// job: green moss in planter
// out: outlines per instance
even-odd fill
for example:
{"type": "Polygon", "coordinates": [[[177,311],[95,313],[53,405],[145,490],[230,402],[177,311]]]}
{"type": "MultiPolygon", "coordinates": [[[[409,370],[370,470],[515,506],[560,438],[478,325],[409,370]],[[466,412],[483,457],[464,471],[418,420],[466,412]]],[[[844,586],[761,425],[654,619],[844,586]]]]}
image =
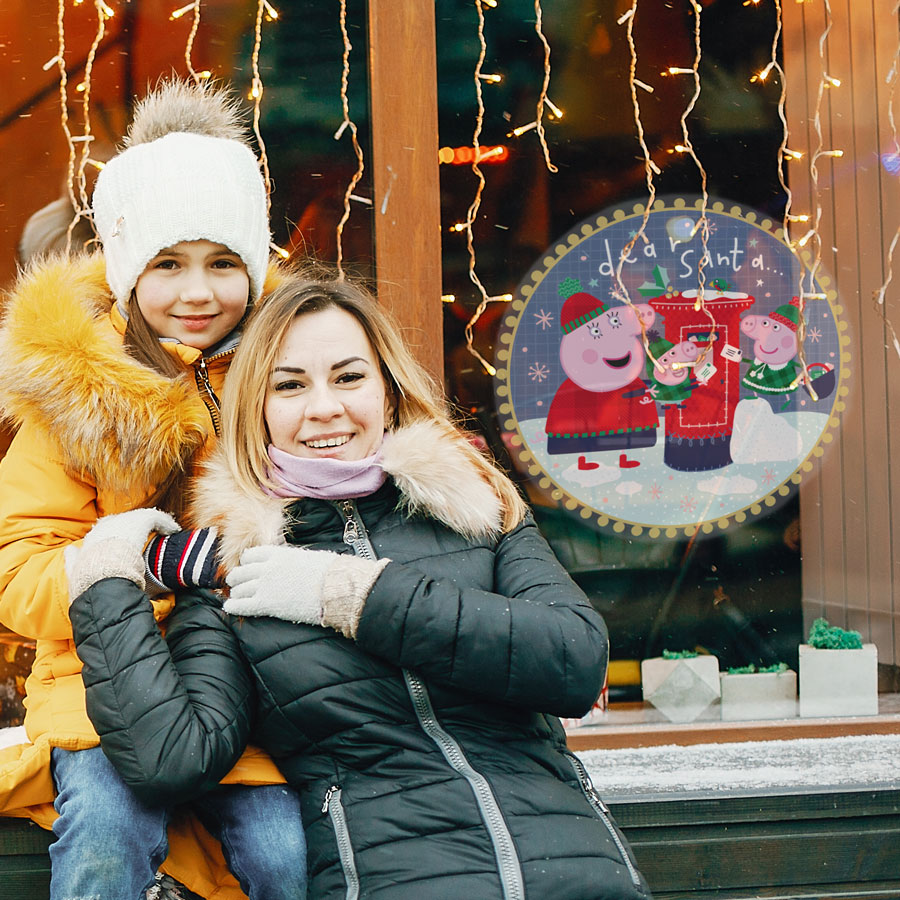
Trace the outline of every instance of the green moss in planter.
{"type": "Polygon", "coordinates": [[[698,652],[689,650],[673,651],[664,649],[661,655],[663,659],[674,660],[695,658],[699,656],[698,652]]]}
{"type": "Polygon", "coordinates": [[[732,667],[728,668],[728,674],[775,674],[787,671],[789,667],[786,663],[781,662],[770,666],[758,668],[752,663],[742,667],[732,667]]]}
{"type": "Polygon", "coordinates": [[[809,646],[819,649],[861,649],[863,645],[861,634],[857,631],[848,631],[838,626],[831,626],[825,618],[818,618],[812,623],[807,642],[809,646]]]}

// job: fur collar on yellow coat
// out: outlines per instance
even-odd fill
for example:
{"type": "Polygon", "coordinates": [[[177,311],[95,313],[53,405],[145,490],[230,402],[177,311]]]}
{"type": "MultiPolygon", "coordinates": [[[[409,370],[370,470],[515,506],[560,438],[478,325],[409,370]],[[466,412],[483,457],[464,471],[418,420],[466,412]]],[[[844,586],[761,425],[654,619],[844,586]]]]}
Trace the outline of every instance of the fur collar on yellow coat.
{"type": "MultiPolygon", "coordinates": [[[[0,814],[27,815],[47,828],[55,817],[48,756],[53,745],[75,750],[98,745],[98,739],[86,715],[79,662],[71,638],[63,549],[83,537],[99,517],[145,504],[159,482],[172,468],[214,439],[213,421],[193,378],[167,379],[135,361],[123,348],[124,323],[106,284],[103,257],[50,258],[27,269],[3,300],[3,319],[0,328],[0,411],[19,429],[0,467],[0,622],[36,642],[36,659],[26,686],[26,729],[30,742],[0,751],[0,814]]],[[[167,870],[201,895],[225,900],[244,897],[225,867],[217,844],[199,849],[190,823],[170,835],[172,849],[167,870]]],[[[224,781],[255,784],[277,783],[283,780],[269,758],[250,749],[224,781]]],[[[213,391],[220,392],[230,355],[208,365],[213,391]]],[[[200,361],[200,352],[180,345],[171,346],[189,368],[200,361]]],[[[170,595],[155,600],[156,617],[163,619],[171,607],[170,595]]],[[[283,277],[272,267],[265,291],[269,293],[283,277]]]]}
{"type": "MultiPolygon", "coordinates": [[[[3,323],[0,329],[0,408],[15,425],[31,421],[59,438],[68,470],[83,474],[105,490],[123,493],[157,485],[188,452],[203,445],[212,433],[210,416],[189,379],[167,379],[134,360],[122,347],[123,321],[105,282],[103,256],[95,255],[72,259],[56,258],[26,270],[3,304],[3,323]]],[[[166,344],[189,367],[200,361],[201,351],[178,344],[166,344]]],[[[283,277],[274,265],[269,272],[264,292],[269,293],[283,277]]]]}

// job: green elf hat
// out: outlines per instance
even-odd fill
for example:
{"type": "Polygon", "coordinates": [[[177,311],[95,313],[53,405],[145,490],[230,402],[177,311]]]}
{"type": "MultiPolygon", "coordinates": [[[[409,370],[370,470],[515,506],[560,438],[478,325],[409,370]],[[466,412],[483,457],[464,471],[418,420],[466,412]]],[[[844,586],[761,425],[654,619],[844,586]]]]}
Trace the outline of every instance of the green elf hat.
{"type": "Polygon", "coordinates": [[[769,318],[788,327],[791,331],[796,333],[799,325],[800,316],[799,301],[799,297],[793,297],[790,303],[778,307],[773,313],[769,315],[769,318]]]}
{"type": "Polygon", "coordinates": [[[559,284],[558,293],[561,297],[566,298],[560,314],[560,323],[562,331],[567,334],[589,321],[603,314],[607,308],[605,302],[581,290],[581,282],[575,278],[566,278],[559,284]]]}
{"type": "Polygon", "coordinates": [[[647,331],[648,345],[652,358],[649,355],[646,361],[646,371],[648,377],[652,377],[655,372],[655,366],[653,360],[659,358],[674,346],[673,342],[667,340],[659,336],[658,332],[654,331],[647,331]]]}

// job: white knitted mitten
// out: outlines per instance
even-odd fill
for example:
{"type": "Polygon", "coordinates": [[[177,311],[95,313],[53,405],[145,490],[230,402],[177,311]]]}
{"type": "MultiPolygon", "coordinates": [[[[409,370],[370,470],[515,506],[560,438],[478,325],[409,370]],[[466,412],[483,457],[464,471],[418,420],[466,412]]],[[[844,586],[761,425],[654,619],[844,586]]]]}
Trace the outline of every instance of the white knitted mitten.
{"type": "Polygon", "coordinates": [[[144,547],[152,533],[170,534],[179,530],[179,525],[170,515],[154,508],[142,508],[100,518],[83,540],[80,547],[74,544],[68,546],[65,551],[65,565],[69,586],[70,602],[99,580],[110,577],[127,578],[144,590],[145,584],[145,564],[143,556],[144,547]]]}
{"type": "Polygon", "coordinates": [[[270,616],[301,624],[325,624],[343,631],[342,626],[323,619],[323,609],[331,593],[347,594],[346,587],[336,591],[333,586],[336,580],[343,583],[342,573],[351,572],[356,573],[352,581],[357,587],[355,594],[362,590],[360,608],[377,576],[388,560],[370,561],[329,551],[271,545],[263,545],[245,550],[241,556],[240,564],[227,575],[226,580],[231,589],[230,597],[222,607],[230,614],[248,616],[270,616]],[[363,570],[372,577],[359,577],[363,570]]]}

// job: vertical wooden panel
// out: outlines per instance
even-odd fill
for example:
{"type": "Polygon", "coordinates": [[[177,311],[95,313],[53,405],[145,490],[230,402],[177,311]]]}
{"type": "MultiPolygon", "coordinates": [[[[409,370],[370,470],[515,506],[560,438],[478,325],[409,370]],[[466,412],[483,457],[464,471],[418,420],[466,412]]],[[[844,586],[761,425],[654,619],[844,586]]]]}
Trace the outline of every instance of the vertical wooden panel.
{"type": "MultiPolygon", "coordinates": [[[[898,30],[891,0],[832,0],[832,28],[825,45],[824,65],[819,48],[826,24],[824,3],[785,4],[784,56],[788,82],[788,116],[792,148],[806,151],[806,163],[790,167],[790,182],[795,194],[795,211],[815,214],[817,202],[822,210],[823,267],[832,277],[848,327],[842,352],[849,355],[850,389],[839,432],[816,467],[817,475],[801,487],[804,613],[807,626],[814,616],[826,614],[833,623],[857,629],[878,644],[880,661],[894,664],[898,659],[896,620],[900,607],[895,578],[900,538],[892,527],[892,490],[900,485],[900,466],[891,459],[900,433],[900,420],[889,415],[891,396],[900,373],[900,362],[886,340],[885,326],[871,299],[885,277],[886,251],[900,218],[897,180],[881,167],[880,153],[889,147],[887,75],[897,48],[898,30]],[[808,167],[809,152],[817,143],[813,119],[822,68],[843,84],[824,93],[820,119],[825,149],[843,149],[843,159],[820,160],[817,197],[808,167]]],[[[891,315],[900,316],[900,302],[889,301],[891,315]]],[[[900,285],[890,293],[896,298],[900,285]]]]}
{"type": "Polygon", "coordinates": [[[443,380],[440,222],[436,63],[434,3],[405,0],[369,0],[369,44],[376,262],[379,299],[389,307],[404,327],[404,333],[419,359],[437,379],[443,380]]]}

